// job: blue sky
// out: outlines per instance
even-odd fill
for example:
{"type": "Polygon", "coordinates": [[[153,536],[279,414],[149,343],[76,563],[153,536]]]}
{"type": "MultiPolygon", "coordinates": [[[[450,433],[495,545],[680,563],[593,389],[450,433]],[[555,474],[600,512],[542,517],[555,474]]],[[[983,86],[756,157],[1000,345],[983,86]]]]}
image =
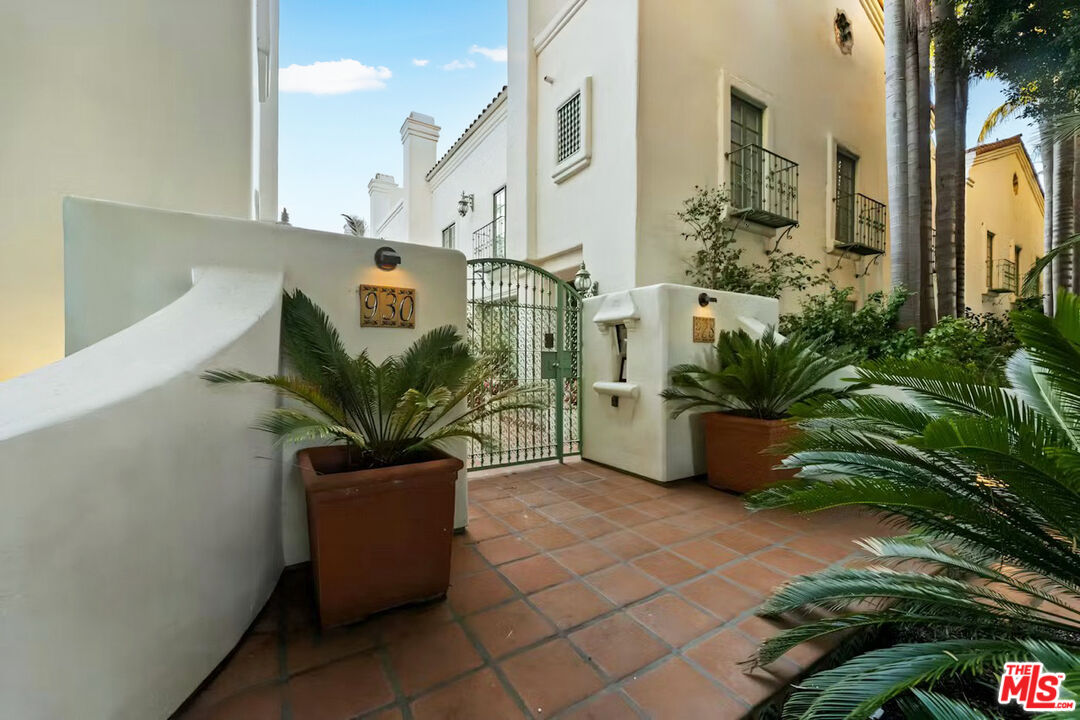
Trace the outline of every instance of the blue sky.
{"type": "MultiPolygon", "coordinates": [[[[287,206],[294,226],[340,231],[343,211],[368,217],[367,183],[377,171],[391,173],[401,183],[401,149],[398,131],[403,119],[413,110],[433,115],[441,128],[440,153],[446,150],[506,82],[506,0],[395,0],[280,0],[280,63],[281,67],[279,205],[287,206]]],[[[977,81],[970,92],[968,144],[973,145],[985,116],[1002,101],[1000,86],[992,81],[977,81]]],[[[1001,124],[990,139],[998,139],[1022,132],[1037,166],[1036,134],[1022,119],[1001,124]]]]}
{"type": "Polygon", "coordinates": [[[400,124],[411,110],[431,114],[442,128],[439,148],[445,151],[506,82],[506,63],[495,53],[476,51],[506,49],[506,0],[394,0],[280,0],[280,67],[332,63],[282,76],[279,137],[279,204],[288,208],[294,226],[340,231],[343,211],[368,217],[367,182],[378,172],[389,172],[401,183],[400,124]],[[338,94],[284,91],[287,81],[299,89],[335,90],[361,88],[338,94]],[[414,60],[429,61],[421,67],[414,60]],[[357,62],[340,64],[343,59],[357,62]]]}

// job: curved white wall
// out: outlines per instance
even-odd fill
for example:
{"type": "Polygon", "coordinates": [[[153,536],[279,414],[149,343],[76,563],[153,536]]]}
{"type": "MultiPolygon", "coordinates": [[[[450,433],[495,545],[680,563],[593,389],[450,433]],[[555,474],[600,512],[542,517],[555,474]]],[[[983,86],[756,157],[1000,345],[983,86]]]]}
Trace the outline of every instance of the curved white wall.
{"type": "Polygon", "coordinates": [[[202,272],[187,294],[142,321],[56,363],[0,385],[0,456],[4,500],[0,505],[0,715],[21,720],[68,718],[164,718],[175,709],[235,644],[273,588],[282,566],[279,464],[267,435],[249,429],[253,418],[276,403],[271,394],[211,387],[198,377],[204,368],[226,366],[268,373],[277,371],[282,273],[215,269],[202,272]]]}

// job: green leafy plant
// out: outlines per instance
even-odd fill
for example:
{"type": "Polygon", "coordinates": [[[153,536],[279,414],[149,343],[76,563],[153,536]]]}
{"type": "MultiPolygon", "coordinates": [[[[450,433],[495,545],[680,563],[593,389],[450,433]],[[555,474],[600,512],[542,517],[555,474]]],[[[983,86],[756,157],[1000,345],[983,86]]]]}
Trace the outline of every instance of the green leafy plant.
{"type": "Polygon", "coordinates": [[[691,409],[717,411],[761,419],[781,419],[787,416],[794,405],[837,395],[838,391],[822,384],[834,373],[848,365],[848,357],[821,354],[819,343],[797,338],[783,340],[769,327],[760,339],[753,339],[744,331],[721,333],[714,348],[714,362],[708,367],[691,364],[678,365],[670,370],[671,386],[660,395],[673,405],[673,418],[691,409]]]}
{"type": "Polygon", "coordinates": [[[509,410],[536,407],[536,388],[514,386],[497,393],[481,392],[485,380],[497,371],[503,360],[497,357],[476,358],[454,328],[446,326],[425,333],[403,352],[376,363],[366,351],[350,356],[327,315],[309,298],[298,290],[283,299],[283,350],[294,374],[262,376],[238,370],[210,370],[201,376],[213,384],[237,384],[252,383],[270,386],[300,405],[277,408],[260,418],[255,427],[273,434],[282,442],[321,440],[344,443],[349,447],[352,464],[357,468],[392,466],[421,460],[454,438],[468,438],[484,444],[490,440],[475,428],[480,421],[509,410]]]}
{"type": "Polygon", "coordinates": [[[684,202],[684,207],[677,215],[689,228],[681,234],[696,248],[690,258],[686,274],[692,284],[699,287],[778,298],[784,290],[802,291],[826,283],[827,276],[817,270],[818,262],[778,247],[765,251],[765,263],[748,263],[743,260],[744,249],[738,246],[735,236],[742,223],[729,217],[731,205],[728,193],[725,187],[709,188],[695,187],[695,194],[684,202]]]}
{"type": "Polygon", "coordinates": [[[1018,348],[1019,344],[1008,316],[989,313],[977,314],[969,312],[959,317],[946,316],[940,319],[936,325],[924,334],[919,345],[906,354],[911,359],[937,362],[962,367],[974,374],[982,374],[991,379],[1001,381],[1004,377],[1005,363],[1018,348]]]}
{"type": "MultiPolygon", "coordinates": [[[[753,508],[787,508],[803,512],[853,505],[863,506],[908,529],[908,535],[863,541],[874,562],[868,567],[834,568],[796,579],[776,592],[761,608],[763,614],[777,615],[804,609],[834,612],[782,632],[761,646],[755,662],[767,664],[802,642],[856,628],[886,628],[909,637],[929,631],[931,638],[875,649],[800,683],[786,703],[784,717],[805,719],[866,718],[878,708],[918,687],[943,688],[949,679],[999,674],[1005,661],[1040,660],[1055,672],[1080,669],[1080,553],[1080,373],[1080,297],[1059,293],[1054,319],[1033,311],[1015,312],[1011,321],[1023,348],[1008,361],[1005,385],[973,375],[961,366],[932,361],[884,361],[858,371],[861,380],[890,390],[888,394],[865,394],[818,403],[801,414],[801,433],[792,443],[784,466],[799,469],[798,478],[761,491],[747,499],[753,508]]],[[[1074,694],[1080,686],[1080,674],[1068,675],[1065,687],[1074,694]]]]}
{"type": "Polygon", "coordinates": [[[833,286],[828,292],[811,296],[805,300],[799,313],[781,317],[780,330],[786,335],[799,335],[820,340],[824,349],[853,353],[858,359],[874,360],[887,357],[902,357],[920,344],[918,333],[913,329],[900,329],[899,324],[900,309],[907,299],[908,293],[900,288],[887,295],[880,292],[872,293],[861,307],[856,309],[852,298],[853,288],[840,288],[833,286]]]}

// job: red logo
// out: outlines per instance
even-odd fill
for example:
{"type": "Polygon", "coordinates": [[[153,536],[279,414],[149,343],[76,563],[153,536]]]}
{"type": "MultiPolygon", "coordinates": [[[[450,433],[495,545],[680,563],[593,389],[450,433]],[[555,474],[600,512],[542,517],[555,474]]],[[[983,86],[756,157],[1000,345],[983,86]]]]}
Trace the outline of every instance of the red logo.
{"type": "Polygon", "coordinates": [[[1058,698],[1066,674],[1047,672],[1040,662],[1006,663],[999,688],[998,701],[1001,705],[1015,701],[1027,712],[1070,711],[1075,709],[1075,701],[1058,698]]]}

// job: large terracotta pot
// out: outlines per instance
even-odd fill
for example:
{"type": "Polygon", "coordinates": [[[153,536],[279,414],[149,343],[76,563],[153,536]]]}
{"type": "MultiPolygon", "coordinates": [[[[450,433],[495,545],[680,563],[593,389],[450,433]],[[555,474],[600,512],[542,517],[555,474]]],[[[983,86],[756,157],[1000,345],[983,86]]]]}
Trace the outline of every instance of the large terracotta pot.
{"type": "Polygon", "coordinates": [[[356,621],[382,610],[440,597],[448,590],[453,529],[455,484],[462,461],[444,455],[427,462],[349,472],[344,445],[303,449],[297,454],[306,492],[311,555],[321,623],[324,629],[356,621]]]}
{"type": "Polygon", "coordinates": [[[716,412],[701,415],[704,428],[708,483],[713,487],[745,493],[794,476],[796,470],[774,470],[782,458],[765,450],[789,440],[795,429],[787,420],[764,420],[716,412]]]}

